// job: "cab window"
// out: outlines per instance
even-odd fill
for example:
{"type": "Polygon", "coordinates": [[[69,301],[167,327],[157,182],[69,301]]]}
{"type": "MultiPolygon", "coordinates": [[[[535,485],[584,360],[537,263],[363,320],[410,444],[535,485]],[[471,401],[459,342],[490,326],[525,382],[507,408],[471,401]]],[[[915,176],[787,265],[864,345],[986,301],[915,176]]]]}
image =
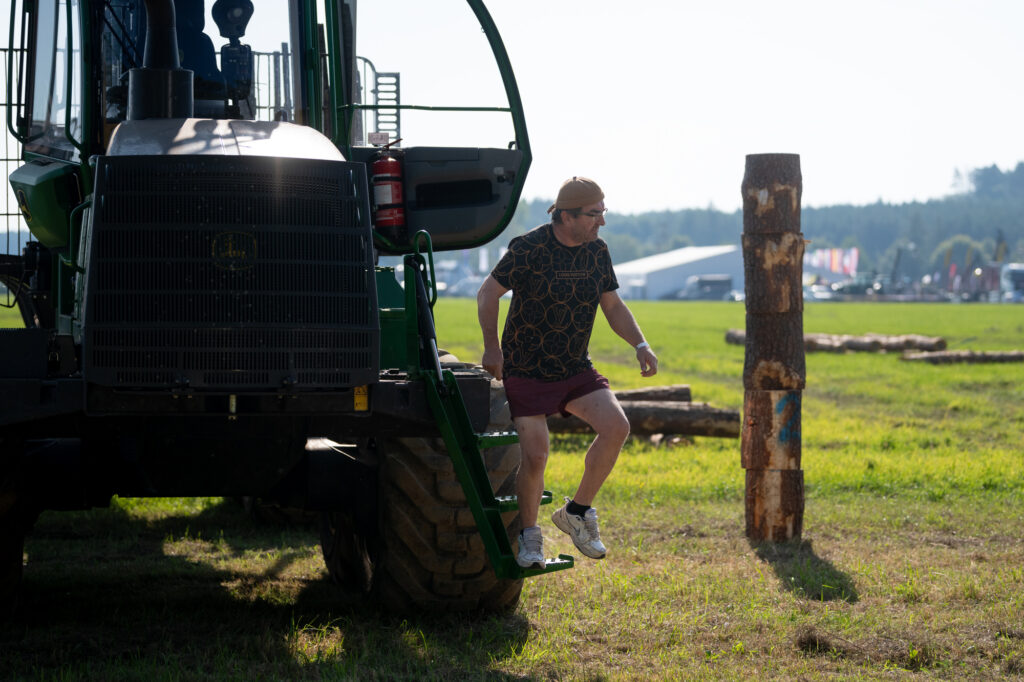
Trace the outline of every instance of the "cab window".
{"type": "Polygon", "coordinates": [[[31,67],[32,91],[30,102],[31,128],[26,150],[68,160],[78,160],[78,150],[69,138],[80,139],[82,133],[81,70],[75,66],[80,60],[81,41],[78,0],[39,0],[34,28],[35,58],[31,67]],[[69,27],[71,32],[73,53],[68,55],[68,35],[69,27]],[[71,20],[68,25],[69,3],[71,20]]]}

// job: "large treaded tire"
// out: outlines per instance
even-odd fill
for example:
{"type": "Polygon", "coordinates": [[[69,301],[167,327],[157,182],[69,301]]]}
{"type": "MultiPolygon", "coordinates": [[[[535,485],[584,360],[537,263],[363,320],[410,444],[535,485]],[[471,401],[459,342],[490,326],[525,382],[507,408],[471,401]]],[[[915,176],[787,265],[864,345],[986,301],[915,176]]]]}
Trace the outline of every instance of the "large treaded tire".
{"type": "Polygon", "coordinates": [[[10,619],[14,616],[18,605],[23,573],[24,544],[26,535],[33,525],[39,513],[23,494],[23,482],[17,471],[12,469],[4,473],[8,466],[2,444],[0,444],[0,623],[10,619]]]}
{"type": "MultiPolygon", "coordinates": [[[[508,612],[517,606],[523,580],[498,579],[491,566],[480,535],[442,440],[435,438],[399,438],[378,440],[379,474],[379,533],[372,593],[382,605],[391,610],[427,609],[433,611],[465,611],[508,612]]],[[[495,495],[514,495],[514,482],[520,459],[518,444],[484,449],[483,457],[495,495]]],[[[503,386],[492,379],[489,431],[509,430],[511,423],[503,386]]],[[[519,533],[519,512],[509,512],[502,517],[511,539],[519,533]]]]}

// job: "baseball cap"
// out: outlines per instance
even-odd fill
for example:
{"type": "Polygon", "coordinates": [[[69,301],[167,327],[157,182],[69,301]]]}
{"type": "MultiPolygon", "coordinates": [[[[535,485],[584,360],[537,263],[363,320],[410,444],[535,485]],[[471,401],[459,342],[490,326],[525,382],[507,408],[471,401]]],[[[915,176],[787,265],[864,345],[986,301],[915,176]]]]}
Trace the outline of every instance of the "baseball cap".
{"type": "Polygon", "coordinates": [[[563,183],[558,193],[556,201],[546,212],[551,213],[556,209],[577,209],[589,204],[595,203],[604,199],[604,193],[594,180],[580,176],[575,176],[563,183]]]}

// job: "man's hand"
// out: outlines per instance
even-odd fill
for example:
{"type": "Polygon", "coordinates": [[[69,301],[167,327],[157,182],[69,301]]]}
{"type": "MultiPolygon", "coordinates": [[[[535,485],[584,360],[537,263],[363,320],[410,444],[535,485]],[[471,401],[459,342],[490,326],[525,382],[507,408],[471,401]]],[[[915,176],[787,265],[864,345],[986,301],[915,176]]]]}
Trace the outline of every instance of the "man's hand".
{"type": "Polygon", "coordinates": [[[642,377],[649,377],[655,375],[658,369],[658,359],[649,346],[647,346],[637,351],[637,358],[640,365],[641,373],[642,377]]]}
{"type": "Polygon", "coordinates": [[[488,372],[497,380],[502,380],[503,374],[503,356],[500,349],[485,349],[482,358],[482,366],[488,372]]]}

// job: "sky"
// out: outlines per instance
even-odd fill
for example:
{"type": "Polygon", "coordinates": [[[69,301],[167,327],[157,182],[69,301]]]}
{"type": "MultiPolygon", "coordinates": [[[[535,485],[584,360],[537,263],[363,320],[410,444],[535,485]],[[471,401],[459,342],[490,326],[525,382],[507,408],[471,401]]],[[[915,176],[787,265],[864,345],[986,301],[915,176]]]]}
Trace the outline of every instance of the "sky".
{"type": "MultiPolygon", "coordinates": [[[[662,1],[648,0],[490,0],[486,3],[501,33],[520,88],[533,156],[523,198],[552,199],[565,177],[589,175],[603,186],[610,211],[625,213],[711,207],[728,212],[741,208],[740,188],[747,154],[784,152],[801,155],[804,206],[927,201],[966,187],[954,184],[956,173],[994,164],[1007,171],[1024,159],[1024,39],[1024,0],[776,0],[662,1]]],[[[402,103],[420,105],[501,106],[505,101],[497,71],[479,27],[464,0],[359,0],[359,52],[381,70],[402,73],[402,103]]],[[[505,147],[512,136],[507,114],[449,115],[411,111],[403,113],[403,146],[438,144],[505,147]]],[[[273,0],[255,0],[258,12],[273,0]]]]}
{"type": "MultiPolygon", "coordinates": [[[[1019,0],[805,0],[689,2],[585,0],[490,0],[487,5],[501,32],[521,91],[534,160],[524,191],[524,198],[552,198],[563,180],[579,173],[601,183],[610,210],[627,213],[688,208],[738,209],[746,154],[781,152],[801,155],[804,206],[924,201],[956,192],[955,173],[992,165],[1008,171],[1024,160],[1024,38],[1024,3],[1019,0]]],[[[372,37],[359,48],[365,55],[376,27],[397,25],[397,16],[409,12],[434,44],[417,43],[404,55],[405,41],[393,35],[392,54],[374,59],[377,68],[401,70],[404,103],[416,103],[422,78],[436,90],[443,68],[422,76],[417,69],[427,56],[444,55],[451,71],[464,74],[465,89],[484,96],[489,78],[474,64],[461,64],[447,52],[472,34],[455,16],[469,14],[461,0],[400,1],[388,16],[371,14],[379,4],[360,0],[360,32],[372,37]]],[[[406,147],[417,142],[404,134],[406,147]]]]}

